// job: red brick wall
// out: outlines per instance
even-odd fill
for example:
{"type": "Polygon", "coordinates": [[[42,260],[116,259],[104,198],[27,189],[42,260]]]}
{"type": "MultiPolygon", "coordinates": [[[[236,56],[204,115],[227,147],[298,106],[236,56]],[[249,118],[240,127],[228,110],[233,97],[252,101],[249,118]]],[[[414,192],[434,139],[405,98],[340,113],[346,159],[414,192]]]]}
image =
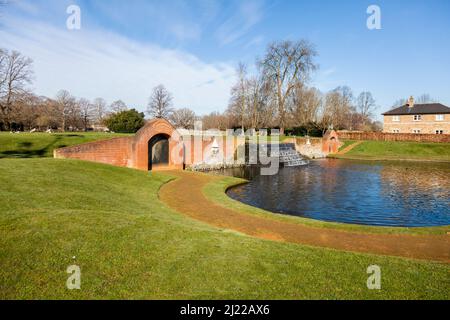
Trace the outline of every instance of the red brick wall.
{"type": "Polygon", "coordinates": [[[338,134],[340,139],[359,140],[364,140],[387,141],[402,141],[419,142],[423,142],[450,143],[450,135],[423,134],[395,133],[369,132],[359,132],[339,131],[338,134]]]}
{"type": "Polygon", "coordinates": [[[62,148],[54,150],[54,158],[64,158],[77,159],[102,163],[125,167],[128,166],[130,157],[130,147],[133,137],[124,137],[122,138],[115,138],[108,140],[98,141],[92,142],[70,147],[62,148]]]}
{"type": "MultiPolygon", "coordinates": [[[[210,137],[203,138],[196,151],[194,148],[194,137],[190,136],[186,137],[180,137],[178,133],[170,123],[162,119],[156,119],[148,122],[134,137],[116,138],[102,141],[98,141],[70,147],[58,149],[54,151],[54,158],[64,158],[77,159],[133,168],[146,171],[148,168],[148,142],[156,135],[163,135],[169,138],[169,164],[151,168],[155,170],[182,169],[184,159],[186,164],[190,164],[202,162],[211,149],[214,138],[210,137]],[[199,154],[194,159],[194,153],[199,154]]],[[[221,139],[217,139],[219,146],[226,158],[233,157],[238,144],[243,142],[236,138],[228,138],[227,143],[221,141],[221,139]]]]}
{"type": "Polygon", "coordinates": [[[332,153],[337,153],[340,146],[340,142],[339,139],[340,135],[338,135],[336,131],[332,130],[328,130],[325,134],[323,138],[322,150],[325,154],[332,153]]]}

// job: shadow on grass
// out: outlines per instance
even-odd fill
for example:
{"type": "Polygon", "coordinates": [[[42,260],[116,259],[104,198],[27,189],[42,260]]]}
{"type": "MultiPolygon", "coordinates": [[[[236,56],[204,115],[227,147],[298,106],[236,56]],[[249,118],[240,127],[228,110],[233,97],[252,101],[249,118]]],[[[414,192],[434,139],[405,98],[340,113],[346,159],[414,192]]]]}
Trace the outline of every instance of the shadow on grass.
{"type": "MultiPolygon", "coordinates": [[[[38,149],[33,149],[33,143],[28,141],[21,142],[17,143],[17,149],[13,150],[7,150],[0,153],[0,158],[33,158],[46,157],[51,156],[51,152],[56,148],[60,148],[66,145],[61,145],[56,146],[57,142],[63,138],[60,136],[55,136],[53,140],[48,144],[42,148],[38,149]]],[[[72,136],[77,136],[75,135],[69,135],[72,136]]]]}

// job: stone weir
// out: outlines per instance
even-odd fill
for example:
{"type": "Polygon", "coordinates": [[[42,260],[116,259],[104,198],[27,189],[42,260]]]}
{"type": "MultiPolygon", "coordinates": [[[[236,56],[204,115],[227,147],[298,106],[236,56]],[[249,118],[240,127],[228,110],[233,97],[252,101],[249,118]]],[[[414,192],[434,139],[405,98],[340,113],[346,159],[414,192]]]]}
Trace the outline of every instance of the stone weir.
{"type": "Polygon", "coordinates": [[[247,155],[247,163],[256,163],[255,155],[257,155],[259,161],[259,154],[260,152],[269,156],[274,157],[279,157],[280,164],[285,167],[292,167],[305,165],[309,163],[308,161],[303,158],[301,154],[297,151],[294,143],[282,143],[277,145],[273,144],[248,144],[246,147],[247,155]],[[277,148],[273,146],[279,147],[277,148]]]}

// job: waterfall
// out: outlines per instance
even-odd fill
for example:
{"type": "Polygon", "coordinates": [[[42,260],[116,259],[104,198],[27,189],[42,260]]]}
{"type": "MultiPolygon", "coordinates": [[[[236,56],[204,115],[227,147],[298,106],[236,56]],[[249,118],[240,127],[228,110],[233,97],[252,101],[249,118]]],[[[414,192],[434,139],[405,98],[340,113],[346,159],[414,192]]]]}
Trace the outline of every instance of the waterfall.
{"type": "Polygon", "coordinates": [[[273,156],[279,156],[280,162],[281,163],[286,167],[293,167],[298,166],[307,165],[309,162],[302,157],[299,152],[296,151],[295,146],[294,144],[280,144],[279,146],[279,150],[278,155],[276,153],[272,153],[272,157],[273,156]]]}

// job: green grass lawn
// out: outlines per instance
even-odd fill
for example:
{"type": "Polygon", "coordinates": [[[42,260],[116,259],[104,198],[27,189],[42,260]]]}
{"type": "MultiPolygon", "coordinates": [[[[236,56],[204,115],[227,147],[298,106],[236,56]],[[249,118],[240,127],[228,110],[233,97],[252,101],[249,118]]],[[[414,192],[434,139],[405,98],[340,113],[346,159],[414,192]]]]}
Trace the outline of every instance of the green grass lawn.
{"type": "Polygon", "coordinates": [[[352,140],[344,140],[342,141],[342,145],[339,149],[339,151],[340,151],[353,144],[357,142],[358,141],[352,140]]]}
{"type": "Polygon", "coordinates": [[[350,299],[450,299],[448,283],[450,267],[445,264],[346,252],[256,239],[227,230],[221,230],[190,219],[172,211],[157,199],[157,190],[172,177],[162,174],[150,174],[129,169],[72,160],[40,159],[0,159],[0,298],[67,299],[145,298],[152,299],[201,299],[205,298],[275,299],[279,298],[350,299]],[[81,290],[66,290],[66,268],[73,263],[81,267],[81,290]],[[366,268],[374,263],[382,268],[382,290],[368,290],[366,268]]]}
{"type": "Polygon", "coordinates": [[[12,134],[8,132],[0,132],[0,158],[25,158],[48,157],[53,157],[53,149],[70,146],[93,141],[114,138],[112,137],[127,136],[122,134],[100,133],[64,133],[58,134],[36,133],[26,133],[12,134]]]}
{"type": "Polygon", "coordinates": [[[344,155],[332,155],[332,157],[343,158],[379,160],[418,160],[441,161],[450,161],[450,143],[427,143],[405,142],[395,142],[373,141],[364,141],[363,143],[357,146],[344,155]]]}

